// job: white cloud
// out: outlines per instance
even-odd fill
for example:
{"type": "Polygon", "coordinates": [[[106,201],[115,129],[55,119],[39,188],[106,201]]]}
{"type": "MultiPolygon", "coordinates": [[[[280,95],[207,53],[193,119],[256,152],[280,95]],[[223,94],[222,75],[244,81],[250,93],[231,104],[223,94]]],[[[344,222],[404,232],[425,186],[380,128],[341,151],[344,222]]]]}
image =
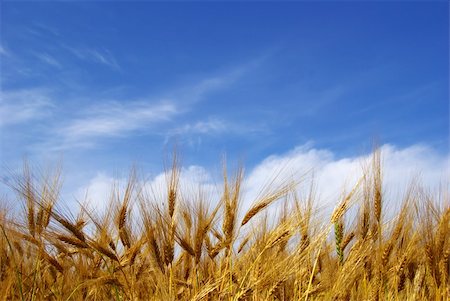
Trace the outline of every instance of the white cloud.
{"type": "Polygon", "coordinates": [[[112,54],[107,50],[102,51],[94,50],[88,50],[87,53],[91,58],[92,60],[110,67],[113,69],[120,69],[118,64],[116,60],[112,54]]]}
{"type": "Polygon", "coordinates": [[[47,53],[34,53],[35,56],[44,63],[57,68],[61,68],[62,67],[61,65],[56,58],[55,58],[47,53]]]}
{"type": "Polygon", "coordinates": [[[10,56],[10,54],[8,50],[6,50],[6,48],[0,45],[0,55],[5,56],[10,56]]]}
{"type": "Polygon", "coordinates": [[[182,125],[168,130],[165,139],[164,144],[166,144],[174,138],[177,143],[181,143],[190,147],[199,148],[203,142],[203,136],[216,137],[223,137],[223,135],[244,136],[248,137],[248,136],[253,134],[267,132],[268,130],[265,125],[253,123],[251,124],[233,121],[215,117],[211,117],[204,120],[200,120],[182,125]]]}
{"type": "Polygon", "coordinates": [[[38,119],[49,115],[54,106],[48,91],[41,89],[26,89],[24,90],[0,91],[0,126],[3,126],[19,124],[38,119]]]}
{"type": "MultiPolygon", "coordinates": [[[[87,184],[77,190],[75,194],[75,198],[83,202],[87,202],[88,206],[97,210],[103,211],[109,202],[113,187],[117,188],[122,194],[127,184],[127,177],[116,178],[100,171],[95,177],[90,180],[87,184]]],[[[197,197],[200,188],[203,195],[209,200],[219,201],[219,194],[216,186],[213,181],[211,176],[203,167],[197,166],[190,166],[187,168],[182,168],[179,177],[179,195],[187,203],[195,201],[190,197],[197,197]]],[[[167,193],[168,173],[161,173],[146,181],[142,181],[137,182],[137,189],[150,201],[155,202],[164,203],[167,198],[167,193]]]]}
{"type": "Polygon", "coordinates": [[[117,136],[161,122],[166,121],[178,113],[176,106],[172,103],[168,102],[155,103],[139,102],[120,103],[118,102],[108,102],[98,106],[89,107],[83,117],[73,120],[66,126],[60,129],[58,133],[65,138],[66,142],[78,142],[83,139],[110,136],[117,136]]]}
{"type": "MultiPolygon", "coordinates": [[[[201,80],[189,86],[175,88],[166,94],[170,100],[134,101],[123,100],[119,101],[107,101],[99,105],[89,106],[79,113],[80,117],[67,121],[66,125],[59,126],[56,133],[58,137],[57,142],[51,141],[45,145],[46,149],[58,150],[76,147],[91,147],[95,145],[94,138],[111,137],[120,136],[138,130],[147,129],[162,123],[171,121],[172,117],[188,112],[196,102],[201,101],[205,94],[230,84],[243,72],[240,68],[218,76],[201,80]]],[[[163,132],[169,136],[176,134],[218,132],[225,130],[229,130],[233,127],[221,120],[212,118],[206,121],[200,121],[194,124],[188,124],[183,127],[163,132]]]]}
{"type": "MultiPolygon", "coordinates": [[[[257,189],[267,182],[268,176],[282,172],[277,180],[278,182],[290,177],[296,179],[303,179],[299,186],[299,194],[308,195],[313,174],[315,183],[318,206],[325,207],[327,211],[332,210],[335,204],[340,201],[343,191],[350,191],[362,175],[364,168],[370,164],[372,154],[343,158],[337,158],[331,151],[312,148],[307,146],[296,148],[286,154],[270,156],[249,173],[246,186],[250,196],[256,195],[257,189]]],[[[426,145],[415,145],[401,149],[388,144],[381,147],[385,196],[387,207],[397,207],[403,194],[414,179],[418,179],[420,184],[431,192],[437,192],[440,185],[449,182],[449,156],[441,155],[426,145]]]]}
{"type": "Polygon", "coordinates": [[[99,173],[93,178],[92,178],[86,186],[78,189],[75,194],[75,199],[88,206],[88,210],[90,208],[101,211],[105,209],[111,195],[113,185],[118,182],[123,182],[123,179],[116,179],[112,177],[108,176],[104,173],[99,173]]]}
{"type": "Polygon", "coordinates": [[[50,33],[54,35],[55,36],[60,36],[60,35],[59,31],[52,27],[46,24],[45,24],[38,22],[36,23],[34,23],[34,28],[36,28],[46,34],[46,33],[50,33]]]}
{"type": "Polygon", "coordinates": [[[184,102],[189,103],[194,103],[203,100],[206,94],[224,88],[228,87],[244,76],[245,74],[254,69],[260,65],[264,59],[264,57],[258,57],[246,63],[237,66],[219,74],[213,74],[208,77],[203,79],[192,85],[178,87],[170,90],[175,91],[174,97],[177,98],[183,99],[184,102]]]}
{"type": "MultiPolygon", "coordinates": [[[[231,129],[232,125],[219,119],[210,119],[179,127],[182,114],[190,113],[197,103],[204,100],[207,94],[230,85],[255,64],[244,64],[233,69],[201,79],[194,82],[173,87],[157,96],[142,96],[135,100],[126,98],[106,100],[102,99],[95,99],[89,94],[80,96],[81,100],[72,98],[69,102],[85,101],[89,99],[92,104],[78,108],[72,108],[70,112],[65,110],[68,99],[58,105],[62,114],[57,119],[48,119],[46,123],[48,130],[39,137],[39,141],[31,146],[33,150],[45,153],[70,149],[90,148],[98,146],[102,142],[101,138],[121,137],[149,130],[170,138],[172,131],[182,133],[216,133],[231,129]],[[174,116],[179,116],[176,123],[171,122],[174,116]]],[[[2,103],[0,108],[1,120],[0,125],[14,124],[42,117],[49,113],[52,105],[50,99],[43,89],[31,89],[17,92],[2,93],[2,103]]],[[[107,50],[101,51],[94,49],[77,49],[63,46],[81,59],[96,60],[106,64],[116,65],[114,58],[107,50]]],[[[55,66],[60,66],[58,61],[46,53],[33,53],[40,59],[48,64],[55,66]]]]}
{"type": "Polygon", "coordinates": [[[194,123],[189,123],[182,126],[174,129],[170,131],[169,136],[177,135],[196,134],[210,134],[221,133],[230,130],[231,126],[223,120],[215,118],[211,118],[203,121],[198,121],[194,123]]]}
{"type": "MultiPolygon", "coordinates": [[[[362,169],[371,159],[371,154],[344,158],[337,158],[330,150],[316,149],[307,145],[298,147],[284,154],[269,156],[255,167],[247,174],[243,188],[243,203],[242,207],[244,211],[250,207],[252,202],[256,200],[260,192],[271,182],[276,185],[290,179],[301,180],[298,193],[304,196],[308,195],[313,176],[317,194],[316,203],[329,213],[340,199],[344,189],[348,192],[362,174],[362,169]]],[[[440,184],[449,183],[449,156],[439,154],[431,148],[425,145],[413,145],[402,149],[391,145],[385,145],[381,147],[383,164],[384,188],[387,208],[394,208],[398,206],[402,196],[413,179],[419,176],[420,182],[427,189],[436,192],[440,184]]],[[[216,177],[200,166],[191,166],[182,170],[180,179],[181,191],[180,195],[194,195],[198,186],[206,191],[211,200],[218,201],[222,184],[212,180],[216,177]]],[[[114,178],[99,174],[88,184],[90,193],[95,196],[95,207],[102,207],[108,195],[110,187],[108,183],[114,183],[114,178]]],[[[150,195],[155,195],[157,200],[164,200],[166,191],[166,179],[165,174],[161,173],[150,180],[145,186],[150,195]]],[[[86,191],[86,186],[79,191],[86,191]]],[[[126,181],[122,179],[122,184],[126,181]]]]}
{"type": "Polygon", "coordinates": [[[93,48],[81,47],[78,48],[65,45],[64,47],[68,50],[75,56],[79,59],[99,64],[102,64],[106,66],[116,70],[121,69],[117,61],[113,55],[110,51],[106,49],[101,49],[103,50],[93,48]]]}

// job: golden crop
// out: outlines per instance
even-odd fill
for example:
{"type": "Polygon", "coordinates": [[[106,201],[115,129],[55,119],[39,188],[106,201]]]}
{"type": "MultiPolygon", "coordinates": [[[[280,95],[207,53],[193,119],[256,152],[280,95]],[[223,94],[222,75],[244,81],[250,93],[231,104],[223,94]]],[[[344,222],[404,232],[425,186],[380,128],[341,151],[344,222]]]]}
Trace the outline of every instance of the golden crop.
{"type": "Polygon", "coordinates": [[[336,207],[331,216],[325,220],[314,207],[313,196],[301,200],[294,192],[295,186],[292,182],[269,190],[246,212],[239,212],[242,191],[243,171],[239,170],[231,176],[224,172],[220,201],[210,202],[203,194],[183,195],[179,188],[179,168],[175,162],[168,174],[166,200],[161,200],[155,195],[143,193],[135,173],[131,173],[124,193],[114,192],[105,215],[82,207],[76,217],[57,207],[60,183],[58,174],[36,181],[27,167],[22,178],[17,178],[13,186],[23,202],[23,219],[5,209],[0,212],[0,300],[449,300],[450,210],[448,195],[442,194],[439,201],[414,185],[401,201],[403,205],[393,218],[384,216],[382,181],[379,153],[375,152],[371,168],[336,207]],[[285,201],[285,206],[279,215],[268,215],[267,207],[280,199],[285,201]],[[139,214],[131,214],[131,206],[137,206],[139,214]]]}

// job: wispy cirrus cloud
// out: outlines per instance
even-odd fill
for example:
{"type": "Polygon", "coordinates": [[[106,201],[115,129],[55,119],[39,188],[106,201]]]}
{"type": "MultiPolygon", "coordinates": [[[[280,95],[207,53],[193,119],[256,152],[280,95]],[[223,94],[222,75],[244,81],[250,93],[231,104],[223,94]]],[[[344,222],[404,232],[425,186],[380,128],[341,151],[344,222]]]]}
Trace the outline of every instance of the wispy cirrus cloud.
{"type": "Polygon", "coordinates": [[[90,62],[104,65],[112,69],[116,70],[120,70],[120,66],[114,56],[109,50],[105,49],[100,49],[88,47],[76,47],[64,45],[63,47],[66,49],[76,57],[81,60],[90,62]]]}
{"type": "Polygon", "coordinates": [[[231,128],[231,125],[227,122],[221,119],[215,118],[211,118],[207,120],[198,121],[193,123],[189,123],[174,129],[169,132],[169,135],[194,134],[212,134],[225,132],[231,128]]]}
{"type": "Polygon", "coordinates": [[[210,136],[226,134],[247,135],[253,133],[259,133],[268,131],[262,124],[243,124],[242,122],[238,122],[216,117],[211,117],[204,120],[200,120],[182,125],[169,130],[166,138],[166,142],[172,137],[176,136],[180,136],[187,137],[199,135],[208,135],[210,136]]]}
{"type": "MultiPolygon", "coordinates": [[[[56,86],[51,89],[41,88],[3,91],[0,109],[0,127],[34,121],[39,126],[26,128],[34,131],[31,139],[17,141],[23,148],[35,153],[44,153],[66,151],[77,151],[96,148],[100,146],[108,147],[108,143],[112,143],[121,139],[134,139],[139,135],[144,135],[162,145],[170,138],[178,134],[185,137],[188,141],[196,135],[209,135],[242,133],[247,127],[242,127],[223,116],[212,117],[205,119],[197,114],[197,109],[203,110],[205,106],[210,106],[211,95],[216,92],[230,87],[255,66],[254,62],[239,65],[227,70],[209,75],[202,78],[194,77],[156,94],[150,94],[140,90],[141,96],[130,96],[125,90],[117,95],[103,95],[89,89],[75,95],[68,95],[63,87],[56,86]],[[52,118],[39,119],[53,114],[52,118]]],[[[9,132],[3,137],[14,137],[9,132]]]]}
{"type": "Polygon", "coordinates": [[[39,119],[49,115],[54,107],[54,104],[50,95],[49,96],[49,91],[42,89],[26,89],[24,90],[0,91],[0,126],[2,127],[20,124],[39,119]]]}
{"type": "Polygon", "coordinates": [[[170,129],[164,133],[165,136],[163,144],[167,146],[174,143],[186,146],[197,151],[201,149],[202,145],[206,145],[210,141],[216,141],[219,139],[251,139],[262,133],[268,133],[268,128],[263,124],[244,124],[231,120],[219,119],[215,118],[211,118],[206,120],[202,120],[186,124],[170,129]]]}
{"type": "Polygon", "coordinates": [[[49,36],[49,34],[53,36],[60,36],[60,34],[58,30],[52,26],[39,22],[34,22],[28,26],[24,27],[24,30],[26,34],[36,37],[40,38],[49,36]]]}
{"type": "Polygon", "coordinates": [[[122,103],[115,101],[111,101],[99,105],[86,108],[81,117],[69,121],[67,125],[59,129],[57,133],[64,141],[62,148],[74,145],[86,145],[94,139],[105,137],[121,136],[141,129],[148,128],[162,122],[168,121],[179,112],[177,107],[174,103],[167,101],[156,103],[142,101],[122,103]]]}
{"type": "Polygon", "coordinates": [[[34,55],[37,58],[42,62],[49,65],[57,68],[61,68],[62,66],[60,62],[53,56],[47,53],[39,53],[35,52],[34,55]]]}
{"type": "Polygon", "coordinates": [[[4,56],[8,56],[12,55],[10,53],[4,46],[0,45],[0,55],[4,56]]]}
{"type": "Polygon", "coordinates": [[[37,22],[35,23],[34,24],[34,28],[41,31],[45,33],[50,33],[54,35],[55,36],[60,36],[60,34],[58,30],[54,27],[47,24],[41,23],[42,22],[37,22]]]}
{"type": "Polygon", "coordinates": [[[250,66],[245,67],[241,66],[228,72],[202,79],[190,85],[184,85],[172,88],[162,97],[148,96],[136,101],[125,98],[112,101],[97,101],[97,105],[88,106],[75,114],[76,117],[65,121],[56,132],[57,142],[52,138],[52,149],[58,150],[76,147],[86,147],[90,148],[98,144],[99,138],[106,138],[132,136],[134,133],[157,129],[169,136],[174,134],[203,133],[216,133],[232,129],[232,125],[220,119],[213,118],[205,121],[199,121],[193,124],[186,124],[180,127],[180,118],[173,124],[173,117],[189,113],[199,102],[203,101],[208,93],[227,87],[236,81],[250,66]],[[163,124],[167,127],[162,129],[163,124]]]}

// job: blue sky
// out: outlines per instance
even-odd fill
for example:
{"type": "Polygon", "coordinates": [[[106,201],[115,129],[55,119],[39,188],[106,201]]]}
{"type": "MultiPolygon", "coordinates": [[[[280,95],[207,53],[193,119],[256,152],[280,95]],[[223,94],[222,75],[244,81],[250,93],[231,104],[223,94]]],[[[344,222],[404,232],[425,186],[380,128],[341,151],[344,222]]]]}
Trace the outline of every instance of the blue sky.
{"type": "Polygon", "coordinates": [[[2,1],[1,6],[1,56],[0,153],[1,163],[12,167],[19,166],[24,156],[35,162],[50,162],[62,157],[67,180],[75,187],[100,172],[110,173],[127,168],[134,162],[147,170],[159,171],[165,154],[176,144],[181,153],[183,165],[219,166],[223,154],[231,161],[242,160],[248,167],[256,166],[270,155],[286,153],[302,145],[329,150],[337,158],[356,156],[371,149],[373,138],[401,149],[421,144],[441,155],[448,155],[449,123],[449,8],[447,2],[332,2],[238,3],[66,2],[16,2],[2,1]]]}

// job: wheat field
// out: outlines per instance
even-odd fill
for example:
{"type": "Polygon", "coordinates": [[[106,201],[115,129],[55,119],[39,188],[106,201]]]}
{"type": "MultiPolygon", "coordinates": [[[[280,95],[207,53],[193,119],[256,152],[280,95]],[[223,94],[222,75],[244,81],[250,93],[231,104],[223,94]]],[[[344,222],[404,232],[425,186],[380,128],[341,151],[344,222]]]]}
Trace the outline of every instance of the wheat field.
{"type": "Polygon", "coordinates": [[[398,200],[401,210],[386,215],[380,154],[375,150],[370,167],[354,185],[352,190],[345,193],[330,215],[326,217],[318,211],[312,193],[307,197],[298,197],[295,182],[288,182],[266,189],[248,210],[241,212],[243,171],[224,172],[220,199],[210,200],[200,193],[185,196],[180,189],[180,169],[176,160],[168,171],[165,197],[144,193],[135,172],[131,172],[125,191],[113,190],[106,212],[99,212],[81,205],[78,211],[63,210],[58,201],[61,188],[60,172],[37,178],[28,166],[10,185],[20,199],[23,211],[17,213],[2,202],[0,214],[0,300],[306,300],[448,300],[450,295],[449,266],[450,244],[450,206],[446,191],[436,195],[428,193],[417,184],[410,187],[402,199],[398,200]],[[283,204],[276,215],[271,208],[274,202],[283,204]]]}

